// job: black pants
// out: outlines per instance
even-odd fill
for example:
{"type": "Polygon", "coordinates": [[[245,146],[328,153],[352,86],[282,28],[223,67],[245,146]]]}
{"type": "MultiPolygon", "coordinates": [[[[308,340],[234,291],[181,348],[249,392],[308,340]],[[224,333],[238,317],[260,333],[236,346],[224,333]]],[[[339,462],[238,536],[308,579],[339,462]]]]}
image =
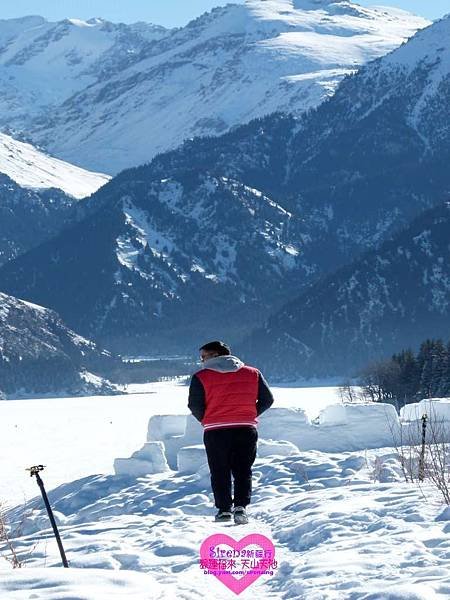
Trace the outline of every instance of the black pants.
{"type": "Polygon", "coordinates": [[[211,484],[216,508],[229,511],[234,501],[234,506],[246,506],[250,503],[252,488],[252,466],[256,457],[258,434],[256,428],[248,426],[212,429],[204,431],[203,437],[209,465],[211,478],[211,484]],[[232,498],[231,479],[232,474],[234,479],[234,498],[232,498]]]}

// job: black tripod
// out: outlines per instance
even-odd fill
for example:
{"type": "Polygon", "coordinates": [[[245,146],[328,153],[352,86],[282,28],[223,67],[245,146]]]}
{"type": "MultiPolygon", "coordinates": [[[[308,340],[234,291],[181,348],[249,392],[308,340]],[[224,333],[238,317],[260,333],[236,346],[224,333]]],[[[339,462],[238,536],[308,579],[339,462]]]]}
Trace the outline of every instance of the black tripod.
{"type": "Polygon", "coordinates": [[[61,555],[62,563],[65,568],[69,567],[55,519],[48,498],[43,482],[39,474],[39,472],[43,470],[45,466],[43,465],[37,465],[27,469],[30,471],[30,477],[35,476],[43,498],[46,508],[53,530],[58,546],[61,555]]]}

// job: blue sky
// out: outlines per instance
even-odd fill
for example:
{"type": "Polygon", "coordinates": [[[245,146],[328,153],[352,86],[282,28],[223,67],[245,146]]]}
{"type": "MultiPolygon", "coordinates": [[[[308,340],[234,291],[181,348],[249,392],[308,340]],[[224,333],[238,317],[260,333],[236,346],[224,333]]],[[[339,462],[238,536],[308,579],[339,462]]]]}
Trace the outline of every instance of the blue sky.
{"type": "MultiPolygon", "coordinates": [[[[181,26],[193,18],[217,5],[226,4],[226,0],[38,0],[0,0],[0,19],[9,18],[34,14],[39,14],[51,20],[59,20],[65,17],[77,17],[83,19],[98,16],[114,21],[133,22],[141,20],[161,24],[167,26],[181,26]]],[[[431,19],[438,18],[450,12],[450,0],[359,0],[358,4],[367,5],[390,5],[406,9],[431,19]]]]}

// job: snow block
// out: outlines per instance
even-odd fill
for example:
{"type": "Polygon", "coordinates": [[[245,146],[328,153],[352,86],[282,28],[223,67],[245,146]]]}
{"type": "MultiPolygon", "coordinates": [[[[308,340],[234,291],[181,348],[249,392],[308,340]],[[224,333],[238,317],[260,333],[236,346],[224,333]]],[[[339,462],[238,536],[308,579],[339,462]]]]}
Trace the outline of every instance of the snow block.
{"type": "Polygon", "coordinates": [[[121,475],[140,476],[168,471],[170,470],[166,459],[164,446],[161,441],[152,441],[145,443],[141,449],[133,453],[130,458],[116,458],[114,462],[115,475],[121,475]]]}
{"type": "Polygon", "coordinates": [[[398,441],[398,435],[400,428],[400,423],[396,409],[393,405],[386,403],[345,403],[328,406],[319,413],[319,426],[322,431],[334,431],[333,435],[336,440],[343,438],[341,447],[347,444],[348,449],[358,449],[391,446],[398,441]]]}
{"type": "MultiPolygon", "coordinates": [[[[324,452],[341,452],[393,446],[399,442],[401,426],[397,413],[393,405],[385,403],[337,403],[323,409],[318,418],[311,422],[307,414],[303,409],[295,407],[285,408],[272,408],[260,417],[258,427],[259,440],[258,457],[276,455],[287,456],[306,450],[318,450],[324,452]]],[[[148,441],[161,443],[168,468],[192,473],[197,472],[202,465],[207,464],[203,441],[203,426],[191,415],[157,415],[150,418],[148,430],[149,437],[157,437],[161,439],[148,441]]],[[[403,423],[403,436],[417,438],[416,431],[406,431],[403,423]]],[[[142,472],[143,465],[135,463],[133,472],[142,472]]],[[[126,470],[126,466],[118,463],[118,468],[126,470]]],[[[390,478],[394,474],[386,472],[386,477],[390,478]]]]}
{"type": "Polygon", "coordinates": [[[148,426],[147,441],[163,441],[172,436],[177,436],[184,435],[186,427],[186,415],[175,415],[153,415],[149,420],[148,426]]]}
{"type": "Polygon", "coordinates": [[[392,405],[384,403],[372,403],[356,404],[348,403],[327,406],[319,415],[318,424],[310,422],[307,415],[302,409],[290,408],[281,408],[271,409],[264,414],[259,426],[259,438],[270,439],[289,441],[301,450],[319,450],[325,452],[335,452],[357,450],[380,447],[392,446],[400,428],[400,424],[396,410],[392,405]]]}
{"type": "Polygon", "coordinates": [[[261,458],[271,456],[288,456],[298,454],[299,450],[297,446],[290,442],[286,441],[278,441],[262,439],[258,439],[258,443],[257,456],[261,458]]]}
{"type": "Polygon", "coordinates": [[[322,410],[319,415],[319,425],[350,425],[362,427],[368,426],[372,429],[378,425],[384,426],[386,421],[398,423],[398,416],[394,406],[387,403],[377,403],[343,403],[331,405],[322,410]]]}
{"type": "Polygon", "coordinates": [[[259,426],[258,424],[259,437],[265,439],[280,439],[290,441],[295,444],[304,429],[308,429],[310,425],[309,417],[303,409],[299,408],[272,408],[259,418],[259,426]]]}
{"type": "Polygon", "coordinates": [[[400,418],[405,421],[419,421],[425,413],[431,420],[444,423],[445,422],[450,423],[450,398],[431,398],[429,399],[424,399],[417,403],[408,404],[400,409],[400,418]]]}
{"type": "Polygon", "coordinates": [[[177,461],[178,470],[183,473],[197,473],[207,462],[206,452],[203,444],[194,445],[182,447],[178,452],[177,461]]]}
{"type": "Polygon", "coordinates": [[[162,442],[167,462],[170,468],[175,470],[178,468],[177,457],[180,448],[202,443],[203,439],[203,429],[200,423],[190,414],[188,415],[154,415],[149,419],[147,437],[148,441],[158,441],[162,442]]]}
{"type": "Polygon", "coordinates": [[[345,407],[343,404],[335,404],[327,407],[320,412],[319,419],[319,425],[338,425],[347,423],[347,415],[345,407]]]}
{"type": "Polygon", "coordinates": [[[183,445],[194,445],[202,443],[203,439],[203,428],[200,422],[196,418],[189,414],[186,419],[186,427],[183,439],[183,445]]]}

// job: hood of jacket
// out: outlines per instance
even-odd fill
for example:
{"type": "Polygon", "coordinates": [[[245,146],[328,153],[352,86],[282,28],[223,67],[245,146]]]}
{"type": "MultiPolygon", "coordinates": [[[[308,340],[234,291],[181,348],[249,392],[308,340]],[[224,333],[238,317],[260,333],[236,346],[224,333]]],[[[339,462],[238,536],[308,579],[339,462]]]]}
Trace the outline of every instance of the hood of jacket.
{"type": "Polygon", "coordinates": [[[202,369],[209,369],[223,373],[230,372],[234,372],[238,370],[244,366],[244,363],[240,359],[235,356],[229,355],[223,355],[225,356],[220,356],[209,359],[202,364],[202,369]]]}

